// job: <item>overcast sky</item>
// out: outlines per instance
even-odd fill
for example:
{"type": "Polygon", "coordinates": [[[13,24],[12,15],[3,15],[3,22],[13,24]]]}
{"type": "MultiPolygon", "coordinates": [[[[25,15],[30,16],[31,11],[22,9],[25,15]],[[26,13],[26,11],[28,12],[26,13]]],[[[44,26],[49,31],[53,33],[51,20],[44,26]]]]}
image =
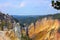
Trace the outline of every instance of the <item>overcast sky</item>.
{"type": "Polygon", "coordinates": [[[0,0],[0,11],[4,13],[8,13],[10,15],[44,15],[51,14],[60,13],[60,11],[58,11],[51,6],[51,0],[0,0]]]}

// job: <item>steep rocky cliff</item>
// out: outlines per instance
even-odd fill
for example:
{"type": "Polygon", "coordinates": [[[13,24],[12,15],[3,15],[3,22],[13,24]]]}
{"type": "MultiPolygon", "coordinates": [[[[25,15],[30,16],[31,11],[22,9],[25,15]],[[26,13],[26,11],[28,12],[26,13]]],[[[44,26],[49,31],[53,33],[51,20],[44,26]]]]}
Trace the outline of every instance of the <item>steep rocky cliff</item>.
{"type": "MultiPolygon", "coordinates": [[[[43,18],[42,20],[39,20],[35,23],[35,27],[33,23],[29,26],[29,30],[28,30],[29,36],[32,40],[57,40],[56,33],[58,32],[58,29],[60,25],[59,24],[59,21],[57,19],[47,19],[47,18],[43,18]]],[[[59,34],[60,35],[60,34],[59,34]]],[[[59,38],[60,38],[60,37],[59,38]]],[[[60,39],[59,39],[60,40],[60,39]]]]}
{"type": "Polygon", "coordinates": [[[1,12],[0,13],[0,30],[6,30],[4,29],[8,30],[6,29],[12,29],[13,27],[14,20],[13,20],[12,16],[8,15],[9,14],[5,14],[1,12]]]}

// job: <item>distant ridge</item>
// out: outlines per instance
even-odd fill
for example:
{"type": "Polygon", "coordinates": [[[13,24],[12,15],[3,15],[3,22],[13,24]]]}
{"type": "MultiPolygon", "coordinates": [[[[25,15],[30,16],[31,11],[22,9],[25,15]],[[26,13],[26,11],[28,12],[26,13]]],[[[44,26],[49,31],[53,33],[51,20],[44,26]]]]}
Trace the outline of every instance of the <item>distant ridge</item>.
{"type": "Polygon", "coordinates": [[[12,15],[13,17],[14,18],[20,22],[20,23],[25,24],[23,23],[29,24],[33,22],[34,23],[38,20],[46,17],[47,18],[51,17],[53,19],[59,19],[60,21],[60,13],[55,13],[57,14],[53,14],[45,15],[34,15],[30,16],[32,15],[28,16],[22,16],[16,15],[12,15]]]}

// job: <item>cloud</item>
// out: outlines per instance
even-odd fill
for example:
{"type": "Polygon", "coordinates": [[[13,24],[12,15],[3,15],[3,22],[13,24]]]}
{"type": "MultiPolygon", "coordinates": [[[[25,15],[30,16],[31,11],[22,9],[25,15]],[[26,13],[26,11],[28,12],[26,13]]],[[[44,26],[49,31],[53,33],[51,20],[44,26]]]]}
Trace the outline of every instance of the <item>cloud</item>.
{"type": "Polygon", "coordinates": [[[0,8],[5,7],[11,6],[9,5],[11,4],[7,2],[5,3],[0,3],[0,8]]]}
{"type": "Polygon", "coordinates": [[[20,7],[22,7],[26,6],[26,3],[25,2],[21,2],[20,5],[20,7]]]}
{"type": "Polygon", "coordinates": [[[7,8],[16,8],[18,6],[14,4],[9,2],[4,2],[6,3],[0,3],[0,9],[7,8]]]}
{"type": "Polygon", "coordinates": [[[17,3],[15,4],[10,2],[6,2],[4,3],[0,3],[0,9],[5,8],[21,8],[25,6],[25,2],[17,3]]]}
{"type": "Polygon", "coordinates": [[[7,8],[11,8],[16,9],[25,8],[29,7],[27,8],[33,8],[31,7],[35,8],[33,7],[39,7],[40,9],[41,6],[45,6],[49,5],[50,7],[50,3],[49,2],[51,1],[45,0],[24,0],[22,1],[11,1],[13,2],[9,1],[11,2],[7,1],[9,2],[0,3],[0,9],[7,8]]]}
{"type": "Polygon", "coordinates": [[[40,6],[40,5],[49,3],[49,1],[45,0],[25,0],[20,2],[18,1],[11,2],[10,0],[10,2],[8,1],[9,2],[0,3],[0,8],[8,8],[6,7],[11,8],[18,8],[16,9],[21,8],[22,8],[26,6],[27,7],[36,6],[40,6]]]}

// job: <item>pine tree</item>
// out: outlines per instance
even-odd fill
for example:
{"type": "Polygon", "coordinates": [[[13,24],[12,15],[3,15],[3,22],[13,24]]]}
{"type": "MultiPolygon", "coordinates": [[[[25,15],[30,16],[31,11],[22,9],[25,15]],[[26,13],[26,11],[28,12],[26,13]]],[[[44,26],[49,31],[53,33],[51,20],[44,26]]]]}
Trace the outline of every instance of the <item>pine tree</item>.
{"type": "Polygon", "coordinates": [[[60,2],[56,0],[52,0],[51,3],[52,3],[52,7],[53,7],[58,10],[60,10],[60,2]],[[56,2],[55,3],[55,1],[56,1],[56,2]]]}

